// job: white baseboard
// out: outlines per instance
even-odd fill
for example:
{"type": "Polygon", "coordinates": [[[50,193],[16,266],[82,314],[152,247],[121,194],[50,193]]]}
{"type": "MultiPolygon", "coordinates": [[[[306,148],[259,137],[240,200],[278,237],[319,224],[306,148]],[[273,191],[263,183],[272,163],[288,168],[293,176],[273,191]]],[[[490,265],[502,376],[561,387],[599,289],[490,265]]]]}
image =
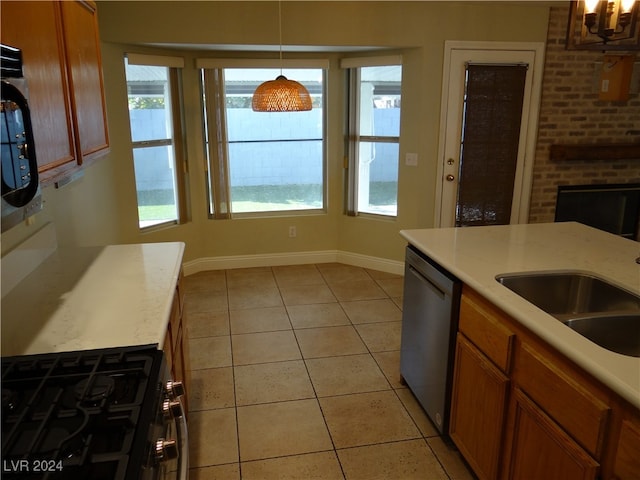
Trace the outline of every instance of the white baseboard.
{"type": "Polygon", "coordinates": [[[363,255],[351,252],[337,251],[337,262],[346,264],[380,271],[398,275],[404,275],[404,262],[381,258],[363,255]]]}
{"type": "Polygon", "coordinates": [[[267,254],[209,257],[188,261],[183,264],[184,274],[189,275],[204,271],[215,270],[268,266],[295,265],[337,262],[399,275],[404,275],[404,263],[397,261],[336,250],[329,251],[295,252],[277,254],[267,254]]]}

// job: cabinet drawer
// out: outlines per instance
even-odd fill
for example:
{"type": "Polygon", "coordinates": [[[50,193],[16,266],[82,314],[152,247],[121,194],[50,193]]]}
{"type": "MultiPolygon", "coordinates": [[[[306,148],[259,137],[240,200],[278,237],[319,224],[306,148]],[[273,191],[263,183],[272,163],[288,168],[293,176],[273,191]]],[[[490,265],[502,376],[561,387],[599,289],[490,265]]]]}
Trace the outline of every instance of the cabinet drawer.
{"type": "Polygon", "coordinates": [[[573,379],[568,365],[564,369],[566,373],[543,357],[528,344],[522,343],[516,351],[514,365],[514,376],[518,385],[526,392],[528,396],[561,426],[594,457],[599,459],[602,449],[606,425],[609,415],[610,409],[603,399],[598,398],[593,392],[588,391],[573,379]]]}
{"type": "Polygon", "coordinates": [[[515,336],[507,327],[500,323],[500,316],[505,315],[476,295],[463,294],[461,301],[459,323],[459,330],[469,339],[490,359],[504,372],[508,373],[510,368],[510,362],[515,336]]]}

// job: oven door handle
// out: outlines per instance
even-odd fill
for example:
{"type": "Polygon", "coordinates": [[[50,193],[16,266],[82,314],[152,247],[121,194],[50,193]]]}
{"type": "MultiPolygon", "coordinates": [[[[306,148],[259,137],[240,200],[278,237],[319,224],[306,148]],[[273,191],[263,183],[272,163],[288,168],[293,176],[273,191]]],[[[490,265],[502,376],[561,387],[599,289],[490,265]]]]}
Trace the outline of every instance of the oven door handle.
{"type": "Polygon", "coordinates": [[[177,467],[178,469],[178,480],[188,480],[189,474],[189,458],[188,435],[188,431],[185,407],[184,403],[181,401],[183,414],[175,419],[176,421],[176,432],[178,444],[180,448],[177,467]]]}

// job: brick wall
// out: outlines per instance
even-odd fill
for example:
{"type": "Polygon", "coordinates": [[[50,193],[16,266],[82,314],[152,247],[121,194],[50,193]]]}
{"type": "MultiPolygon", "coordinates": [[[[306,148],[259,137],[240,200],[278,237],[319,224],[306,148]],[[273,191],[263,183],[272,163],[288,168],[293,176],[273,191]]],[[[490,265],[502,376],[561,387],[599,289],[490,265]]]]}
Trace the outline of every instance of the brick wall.
{"type": "MultiPolygon", "coordinates": [[[[566,30],[569,11],[568,7],[551,7],[540,113],[538,140],[536,149],[529,219],[531,223],[550,222],[554,220],[557,185],[568,185],[640,182],[640,159],[620,161],[587,161],[553,162],[549,160],[549,146],[554,143],[575,144],[640,142],[640,137],[625,134],[630,130],[640,130],[640,95],[633,92],[627,102],[605,102],[598,99],[595,63],[602,62],[603,52],[597,52],[565,49],[566,30]]],[[[612,54],[629,53],[611,51],[612,54]]]]}

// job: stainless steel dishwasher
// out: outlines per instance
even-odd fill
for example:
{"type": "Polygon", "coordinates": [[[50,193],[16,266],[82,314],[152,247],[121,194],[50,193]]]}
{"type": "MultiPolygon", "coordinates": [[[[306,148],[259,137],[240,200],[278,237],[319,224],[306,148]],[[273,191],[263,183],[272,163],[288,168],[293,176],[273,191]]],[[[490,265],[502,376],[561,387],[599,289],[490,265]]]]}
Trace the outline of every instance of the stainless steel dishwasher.
{"type": "Polygon", "coordinates": [[[410,244],[406,249],[403,303],[400,368],[402,377],[437,428],[441,434],[448,435],[448,431],[455,343],[460,300],[461,282],[410,244]]]}

